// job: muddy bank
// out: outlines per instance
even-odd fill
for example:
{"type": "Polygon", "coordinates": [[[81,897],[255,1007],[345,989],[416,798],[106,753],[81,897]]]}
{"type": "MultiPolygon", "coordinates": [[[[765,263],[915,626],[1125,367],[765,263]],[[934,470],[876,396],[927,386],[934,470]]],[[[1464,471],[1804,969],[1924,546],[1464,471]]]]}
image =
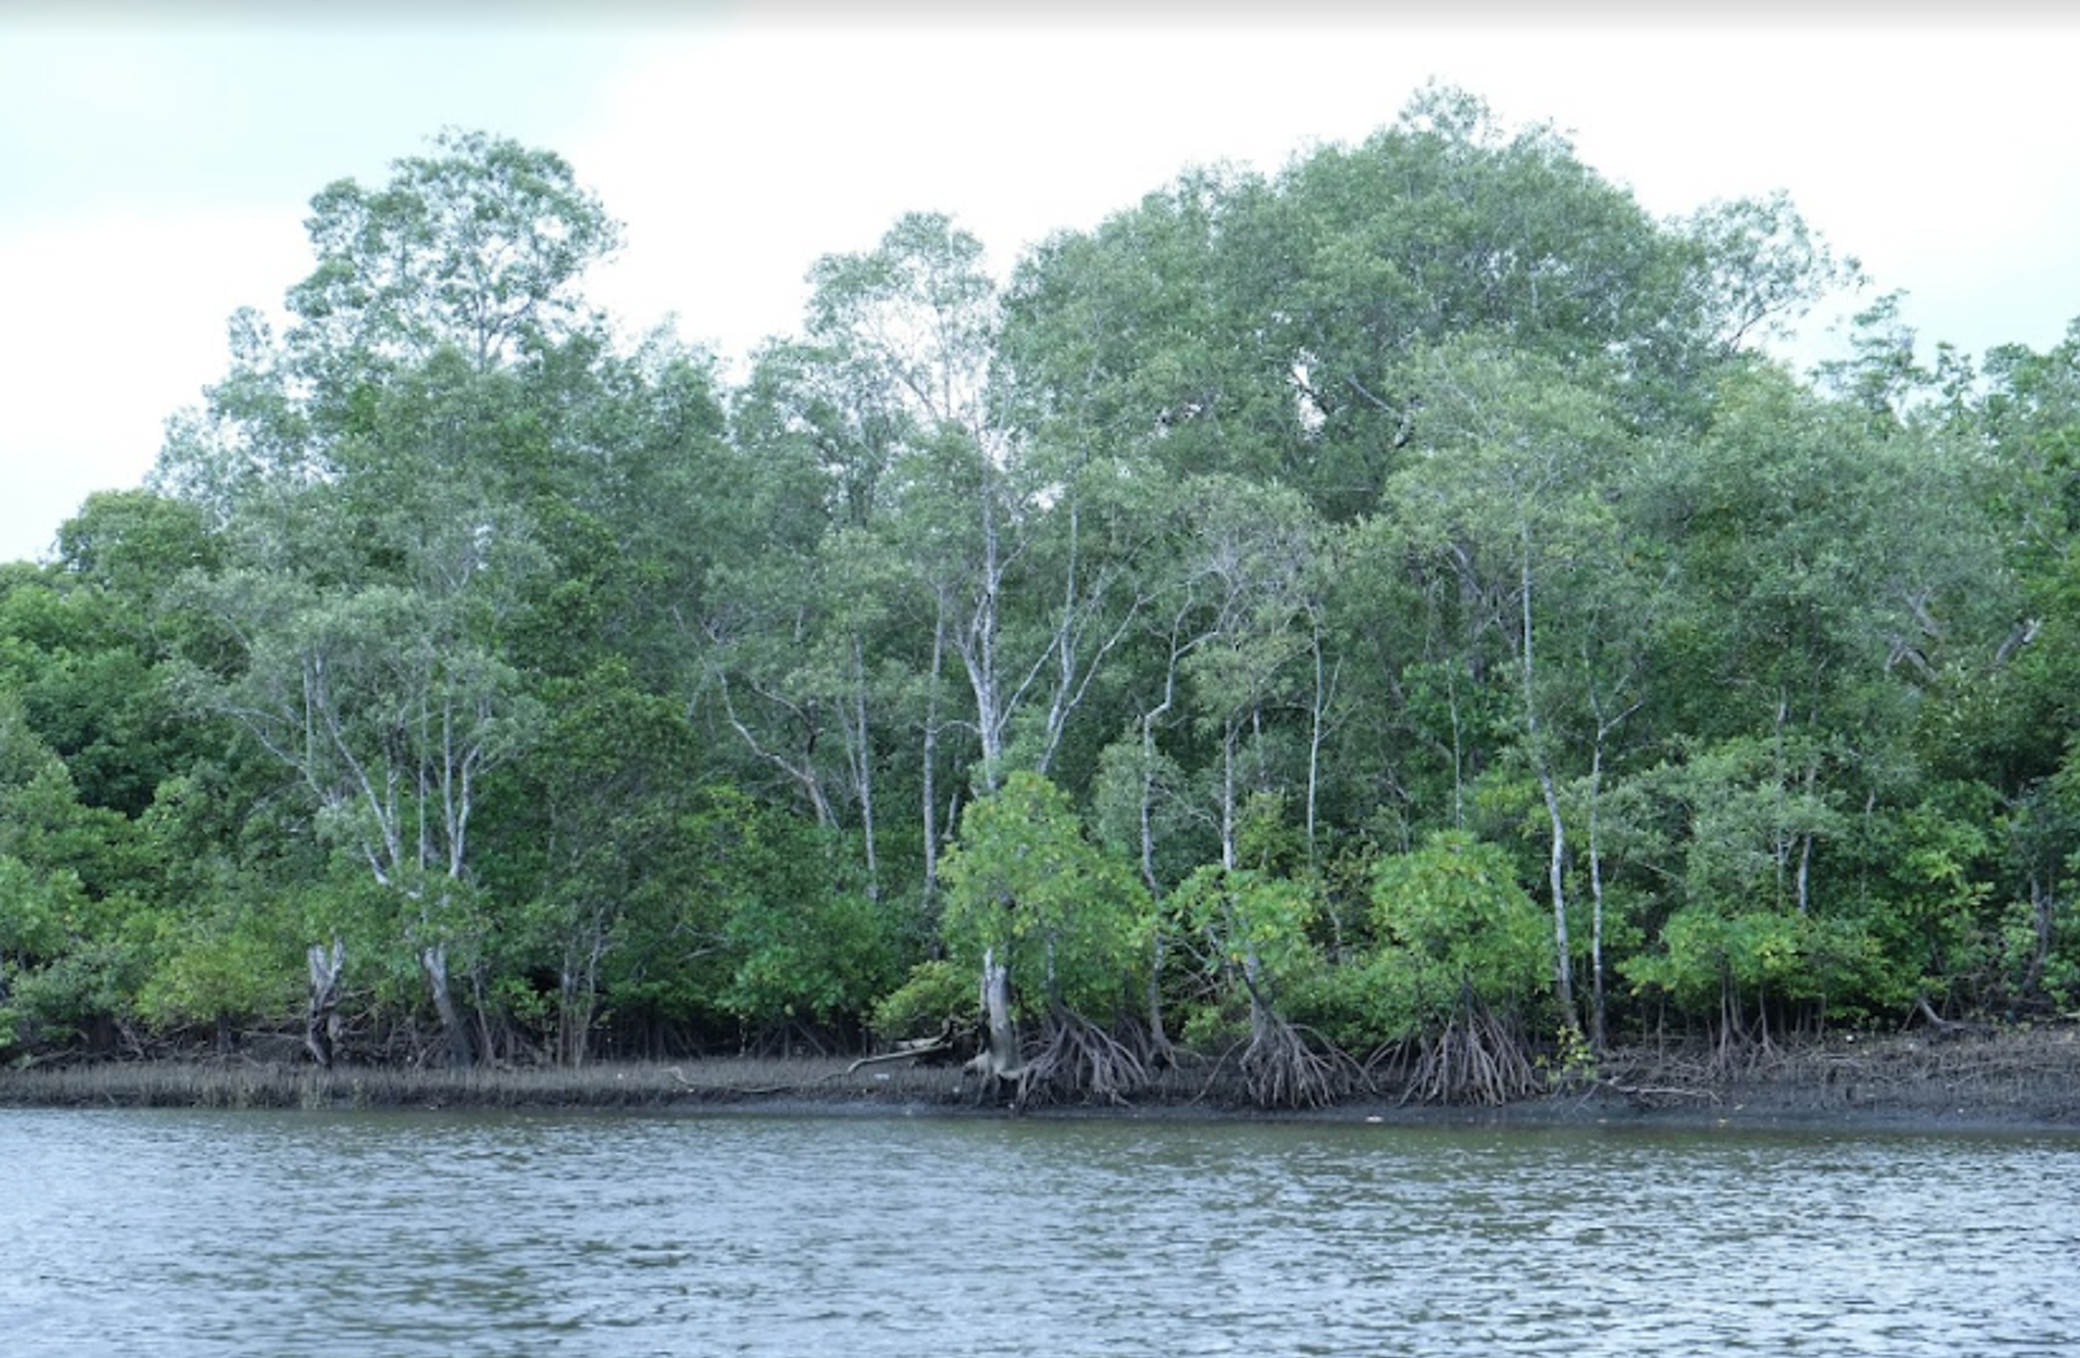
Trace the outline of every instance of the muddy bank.
{"type": "MultiPolygon", "coordinates": [[[[1675,1047],[1634,1046],[1612,1053],[1590,1071],[1543,1095],[1497,1107],[1411,1104],[1390,1086],[1368,1089],[1327,1109],[1269,1114],[1248,1105],[1233,1072],[1212,1061],[1185,1062],[1124,1105],[1043,1104],[1023,1110],[1025,1117],[1287,1118],[1415,1124],[1640,1124],[1898,1128],[2041,1128],[2080,1131],[2080,1027],[1953,1036],[1844,1037],[1730,1054],[1675,1047]]],[[[580,1069],[399,1070],[370,1068],[323,1071],[293,1062],[238,1057],[0,1070],[0,1105],[106,1107],[724,1110],[811,1114],[891,1112],[1004,1116],[1010,1111],[957,1070],[883,1065],[854,1069],[847,1059],[710,1059],[669,1065],[607,1064],[580,1069]]]]}
{"type": "Polygon", "coordinates": [[[1592,1104],[1605,1116],[1643,1119],[1680,1117],[1745,1123],[2056,1127],[2080,1131],[2080,1027],[1852,1037],[1752,1051],[1727,1060],[1705,1053],[1634,1048],[1602,1064],[1592,1104]]]}

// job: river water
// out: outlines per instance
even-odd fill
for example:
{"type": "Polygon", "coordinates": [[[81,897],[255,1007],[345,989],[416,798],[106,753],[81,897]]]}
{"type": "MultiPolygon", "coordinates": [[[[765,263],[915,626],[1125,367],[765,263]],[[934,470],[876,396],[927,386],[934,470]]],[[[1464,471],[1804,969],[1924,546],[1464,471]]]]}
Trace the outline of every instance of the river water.
{"type": "Polygon", "coordinates": [[[2042,1135],[1846,1135],[1626,1129],[1416,1129],[1362,1125],[831,1117],[0,1111],[0,1351],[25,1358],[131,1354],[191,1358],[454,1358],[459,1355],[1048,1356],[1639,1354],[2038,1355],[2080,1352],[2080,1138],[2042,1135]]]}

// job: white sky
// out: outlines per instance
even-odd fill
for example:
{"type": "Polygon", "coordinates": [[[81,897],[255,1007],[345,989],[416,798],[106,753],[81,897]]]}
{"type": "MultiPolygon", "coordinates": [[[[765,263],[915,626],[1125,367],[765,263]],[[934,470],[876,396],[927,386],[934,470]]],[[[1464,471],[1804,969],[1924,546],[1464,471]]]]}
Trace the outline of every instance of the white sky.
{"type": "Polygon", "coordinates": [[[156,456],[163,421],[223,372],[226,318],[241,304],[272,308],[310,266],[301,223],[311,195],[341,176],[374,184],[443,125],[482,128],[561,152],[626,227],[626,249],[589,290],[637,331],[673,313],[683,334],[731,355],[798,322],[805,270],[818,254],[867,248],[901,211],[947,210],[986,242],[1000,267],[1054,228],[1090,226],[1195,164],[1227,159],[1271,170],[1313,142],[1357,140],[1392,119],[1430,78],[1480,93],[1509,124],[1548,119],[1573,136],[1581,156],[1661,215],[1782,187],[1838,248],[1861,258],[1879,290],[1906,289],[1909,322],[1974,354],[2007,341],[2048,348],[2080,311],[2080,21],[1996,0],[1947,21],[1894,6],[1749,6],[1671,23],[1657,7],[1492,5],[1435,6],[994,8],[855,5],[460,6],[275,8],[320,18],[286,23],[246,0],[198,6],[14,0],[0,12],[0,558],[47,558],[58,526],[92,489],[137,485],[156,456]]]}

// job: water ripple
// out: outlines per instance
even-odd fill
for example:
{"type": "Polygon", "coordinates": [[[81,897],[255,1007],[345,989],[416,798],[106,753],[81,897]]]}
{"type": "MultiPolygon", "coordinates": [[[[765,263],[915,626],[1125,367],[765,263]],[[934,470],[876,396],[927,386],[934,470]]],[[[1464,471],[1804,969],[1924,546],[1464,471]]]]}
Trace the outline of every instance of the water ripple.
{"type": "Polygon", "coordinates": [[[0,1112],[0,1217],[11,1245],[0,1278],[0,1328],[13,1352],[292,1358],[302,1355],[900,1355],[985,1351],[1006,1356],[1764,1353],[2036,1356],[2080,1347],[2079,1140],[2051,1137],[1856,1137],[1148,1123],[559,1116],[0,1112]]]}

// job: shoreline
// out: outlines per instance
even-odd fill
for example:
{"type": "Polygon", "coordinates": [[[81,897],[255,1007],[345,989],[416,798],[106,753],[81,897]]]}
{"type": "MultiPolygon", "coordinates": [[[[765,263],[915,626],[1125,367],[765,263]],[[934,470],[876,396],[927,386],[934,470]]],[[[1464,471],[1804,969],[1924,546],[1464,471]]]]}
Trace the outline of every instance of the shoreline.
{"type": "Polygon", "coordinates": [[[1428,1127],[1631,1127],[1933,1132],[2080,1132],[2080,1028],[2060,1027],[1955,1037],[1853,1035],[1765,1048],[1715,1062],[1708,1052],[1637,1045],[1616,1049],[1600,1062],[1593,1078],[1503,1105],[1410,1103],[1391,1088],[1364,1090],[1321,1108],[1261,1109],[1243,1100],[1231,1074],[1210,1062],[1167,1070],[1139,1097],[1122,1104],[1051,1102],[1016,1109],[981,1097],[979,1086],[956,1069],[880,1066],[854,1071],[846,1057],[717,1057],[670,1063],[604,1063],[577,1069],[333,1069],[240,1056],[101,1063],[0,1071],[0,1107],[490,1111],[599,1111],[797,1116],[878,1115],[1128,1121],[1248,1121],[1428,1127]]]}

